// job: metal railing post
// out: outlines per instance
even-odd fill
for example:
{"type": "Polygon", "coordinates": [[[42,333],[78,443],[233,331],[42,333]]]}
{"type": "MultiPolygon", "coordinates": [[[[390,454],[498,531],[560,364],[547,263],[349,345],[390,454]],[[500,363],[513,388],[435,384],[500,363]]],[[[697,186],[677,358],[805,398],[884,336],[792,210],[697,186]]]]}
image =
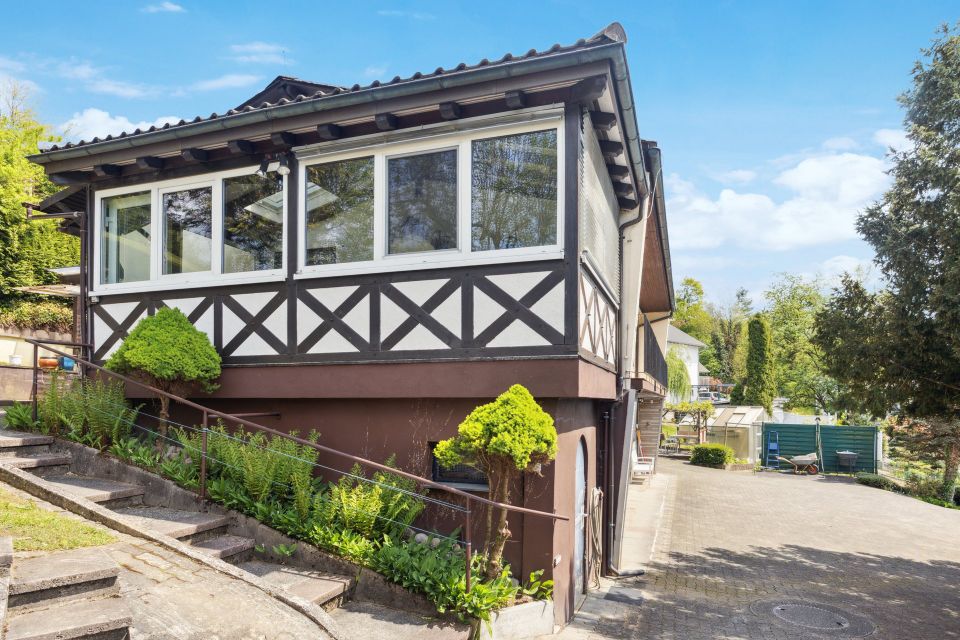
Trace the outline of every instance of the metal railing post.
{"type": "Polygon", "coordinates": [[[35,423],[38,419],[38,388],[39,366],[39,346],[35,343],[33,346],[33,361],[32,384],[31,396],[32,398],[32,416],[35,423]]]}
{"type": "Polygon", "coordinates": [[[208,427],[208,413],[204,410],[201,437],[201,450],[200,473],[200,495],[201,509],[206,512],[206,492],[207,470],[208,427]]]}
{"type": "Polygon", "coordinates": [[[466,564],[465,581],[466,593],[470,594],[471,587],[472,553],[471,515],[470,508],[468,502],[465,514],[465,558],[466,564]]]}

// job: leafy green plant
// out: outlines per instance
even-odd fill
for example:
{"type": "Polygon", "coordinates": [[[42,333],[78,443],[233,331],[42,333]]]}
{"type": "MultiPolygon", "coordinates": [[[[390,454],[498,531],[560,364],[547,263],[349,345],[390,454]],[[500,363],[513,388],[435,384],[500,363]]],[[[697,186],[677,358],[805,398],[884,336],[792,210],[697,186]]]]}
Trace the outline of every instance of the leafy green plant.
{"type": "Polygon", "coordinates": [[[72,307],[68,304],[50,301],[25,301],[20,301],[9,307],[0,309],[0,327],[5,326],[26,329],[68,332],[72,327],[74,318],[72,307]]]}
{"type": "Polygon", "coordinates": [[[732,448],[721,444],[698,444],[693,447],[690,459],[691,464],[702,466],[717,467],[732,463],[734,459],[734,452],[732,448]]]}
{"type": "MultiPolygon", "coordinates": [[[[142,319],[108,360],[106,366],[109,370],[137,376],[149,384],[167,393],[182,395],[196,388],[211,392],[217,388],[215,382],[221,374],[221,359],[206,334],[196,329],[180,310],[172,308],[164,308],[157,311],[155,315],[142,319]]],[[[162,436],[167,436],[169,411],[169,398],[160,395],[159,430],[162,436]]]]}
{"type": "Polygon", "coordinates": [[[281,564],[285,564],[286,561],[294,555],[298,547],[296,544],[287,544],[281,543],[281,544],[272,546],[272,552],[281,558],[281,564]]]}
{"type": "MultiPolygon", "coordinates": [[[[557,434],[552,417],[543,410],[526,388],[521,385],[513,385],[493,402],[477,407],[461,423],[456,437],[439,442],[434,452],[439,463],[446,468],[464,463],[477,467],[488,476],[490,488],[490,498],[496,502],[510,503],[510,488],[523,473],[539,474],[542,466],[555,458],[557,451],[557,434]]],[[[494,516],[488,519],[487,524],[485,555],[487,559],[486,577],[493,580],[501,573],[503,550],[509,534],[506,508],[492,508],[494,516]]]]}
{"type": "Polygon", "coordinates": [[[190,488],[195,488],[199,486],[199,471],[196,466],[186,458],[178,456],[174,458],[161,461],[159,467],[159,472],[182,486],[190,488]]]}
{"type": "Polygon", "coordinates": [[[6,409],[5,423],[8,428],[13,429],[18,429],[24,431],[34,431],[39,430],[39,421],[33,420],[33,409],[30,404],[15,402],[6,409]]]}
{"type": "Polygon", "coordinates": [[[550,599],[552,596],[554,583],[553,580],[541,580],[544,570],[538,570],[530,573],[527,583],[521,588],[521,592],[525,595],[538,600],[550,599]]]}

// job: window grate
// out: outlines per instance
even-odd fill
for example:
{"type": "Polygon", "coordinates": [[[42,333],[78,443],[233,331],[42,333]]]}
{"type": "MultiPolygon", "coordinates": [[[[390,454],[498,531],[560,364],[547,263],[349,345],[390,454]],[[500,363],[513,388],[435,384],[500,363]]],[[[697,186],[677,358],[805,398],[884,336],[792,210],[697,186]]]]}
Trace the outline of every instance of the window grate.
{"type": "Polygon", "coordinates": [[[485,486],[489,483],[486,474],[471,465],[459,464],[449,468],[441,467],[433,453],[437,443],[432,441],[429,445],[431,453],[432,467],[432,480],[436,482],[444,482],[481,485],[485,486]]]}

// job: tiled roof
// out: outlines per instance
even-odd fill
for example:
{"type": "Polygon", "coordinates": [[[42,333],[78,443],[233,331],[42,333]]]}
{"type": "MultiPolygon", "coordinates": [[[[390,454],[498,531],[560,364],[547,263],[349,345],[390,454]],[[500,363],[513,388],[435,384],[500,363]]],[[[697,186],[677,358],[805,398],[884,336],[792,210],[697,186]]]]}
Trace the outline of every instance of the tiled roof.
{"type": "Polygon", "coordinates": [[[481,68],[506,65],[534,58],[541,58],[616,42],[626,42],[626,36],[621,24],[614,22],[592,37],[578,40],[570,45],[555,44],[548,49],[542,50],[531,49],[522,55],[508,53],[496,60],[483,59],[476,64],[470,65],[462,62],[451,68],[439,67],[431,72],[417,72],[405,78],[398,75],[387,82],[374,81],[367,85],[354,84],[351,88],[321,85],[323,88],[309,95],[300,94],[293,98],[282,98],[274,102],[265,101],[258,105],[247,104],[240,109],[232,109],[223,114],[213,113],[206,117],[198,116],[190,121],[182,120],[173,124],[167,123],[160,127],[153,126],[145,130],[137,129],[131,132],[124,132],[115,136],[109,135],[104,138],[96,137],[89,141],[69,142],[63,145],[54,145],[42,151],[44,153],[137,136],[148,135],[155,132],[233,116],[243,113],[276,107],[299,102],[320,100],[345,93],[352,93],[373,90],[381,87],[414,82],[424,79],[467,72],[481,68]]]}
{"type": "Polygon", "coordinates": [[[681,344],[703,348],[707,346],[707,345],[672,325],[671,324],[668,328],[667,342],[681,344]]]}

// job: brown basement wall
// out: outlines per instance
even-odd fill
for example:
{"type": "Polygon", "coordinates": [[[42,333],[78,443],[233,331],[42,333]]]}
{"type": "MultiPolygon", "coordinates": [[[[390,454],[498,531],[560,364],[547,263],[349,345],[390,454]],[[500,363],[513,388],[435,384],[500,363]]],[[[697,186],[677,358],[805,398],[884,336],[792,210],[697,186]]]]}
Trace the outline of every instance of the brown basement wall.
{"type": "MultiPolygon", "coordinates": [[[[574,536],[575,458],[581,438],[587,445],[587,496],[596,487],[598,418],[609,403],[602,399],[544,396],[543,391],[571,391],[581,386],[568,381],[564,373],[586,374],[586,389],[603,389],[614,375],[582,360],[474,362],[439,363],[232,368],[224,371],[221,390],[212,397],[196,398],[199,403],[227,413],[281,412],[281,417],[254,418],[257,423],[283,431],[320,431],[322,445],[380,462],[395,454],[398,467],[428,478],[432,475],[429,443],[453,436],[464,417],[479,404],[489,401],[515,381],[527,385],[554,420],[559,435],[557,460],[544,468],[542,477],[528,477],[512,491],[511,500],[514,504],[567,516],[570,522],[556,521],[529,515],[512,515],[510,521],[511,538],[506,545],[506,556],[519,580],[525,579],[532,571],[543,569],[555,582],[556,621],[561,624],[571,619],[576,599],[572,587],[574,536]],[[379,379],[384,369],[389,369],[389,384],[379,379]],[[467,397],[435,397],[453,391],[467,397]],[[544,375],[545,364],[555,372],[549,379],[544,375]],[[325,397],[290,397],[311,392],[325,397]],[[328,397],[336,393],[351,397],[328,397]]],[[[426,513],[422,524],[447,533],[463,524],[461,512],[432,507],[426,513]]],[[[475,549],[482,547],[486,513],[477,509],[472,513],[475,549]]],[[[352,463],[341,456],[321,455],[317,463],[343,472],[349,469],[352,463]]],[[[200,423],[200,417],[172,406],[173,419],[185,424],[200,423]]],[[[461,505],[460,500],[436,491],[433,496],[461,505]]],[[[335,480],[338,474],[328,470],[323,477],[335,480]]]]}

